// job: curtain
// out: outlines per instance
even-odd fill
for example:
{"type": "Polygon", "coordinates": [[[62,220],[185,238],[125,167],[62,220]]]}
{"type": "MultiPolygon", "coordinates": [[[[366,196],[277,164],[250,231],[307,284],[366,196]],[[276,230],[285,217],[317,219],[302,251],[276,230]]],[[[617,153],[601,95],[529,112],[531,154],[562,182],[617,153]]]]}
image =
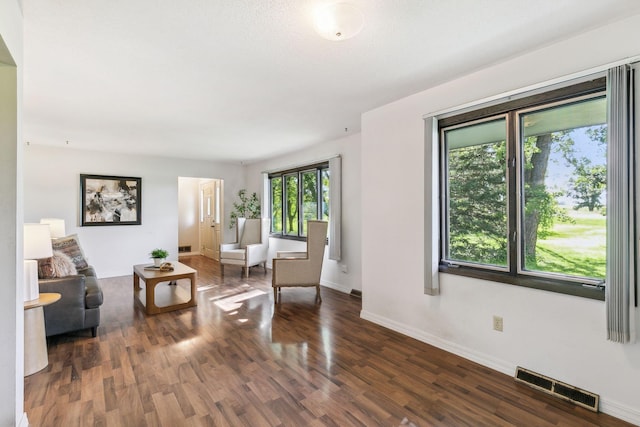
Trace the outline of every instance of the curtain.
{"type": "Polygon", "coordinates": [[[439,295],[439,290],[439,198],[440,194],[439,185],[439,159],[438,155],[439,151],[438,122],[436,117],[425,117],[425,125],[424,194],[425,201],[424,242],[425,259],[424,268],[424,293],[428,295],[439,295]]]}
{"type": "Polygon", "coordinates": [[[268,173],[262,172],[262,187],[261,210],[261,218],[271,218],[270,205],[271,207],[270,200],[270,195],[271,197],[270,188],[270,183],[268,173]]]}
{"type": "Polygon", "coordinates": [[[337,156],[329,159],[330,193],[329,196],[330,203],[329,222],[329,259],[339,261],[341,260],[341,186],[341,157],[337,156]]]}
{"type": "Polygon", "coordinates": [[[634,135],[633,122],[634,115],[633,106],[633,70],[628,64],[608,69],[607,81],[608,119],[607,186],[607,268],[605,298],[607,322],[607,339],[614,342],[626,343],[631,341],[634,310],[633,305],[633,297],[636,287],[637,268],[636,263],[637,256],[636,203],[636,152],[633,139],[634,135]]]}

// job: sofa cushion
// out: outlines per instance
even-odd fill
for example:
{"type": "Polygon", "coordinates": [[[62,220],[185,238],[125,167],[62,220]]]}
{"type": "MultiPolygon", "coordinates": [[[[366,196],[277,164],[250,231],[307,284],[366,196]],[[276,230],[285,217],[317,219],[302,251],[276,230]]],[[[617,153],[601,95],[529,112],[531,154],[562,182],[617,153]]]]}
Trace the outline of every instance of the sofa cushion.
{"type": "Polygon", "coordinates": [[[86,287],[85,282],[85,277],[80,275],[75,275],[62,278],[46,279],[39,281],[40,292],[53,293],[57,293],[61,294],[61,299],[55,303],[44,307],[45,329],[47,336],[56,335],[72,331],[81,330],[91,326],[85,324],[86,287]]]}
{"type": "Polygon", "coordinates": [[[53,251],[53,256],[51,257],[38,260],[38,279],[47,279],[63,277],[77,274],[76,268],[70,257],[64,253],[59,251],[53,251]]]}
{"type": "Polygon", "coordinates": [[[229,259],[244,260],[246,255],[246,250],[244,249],[234,249],[236,250],[231,250],[223,251],[221,254],[221,258],[225,259],[229,259]]]}
{"type": "Polygon", "coordinates": [[[77,270],[87,269],[88,265],[80,245],[77,235],[73,234],[62,238],[54,239],[52,241],[53,250],[61,251],[62,252],[69,256],[75,265],[77,270]]]}
{"type": "Polygon", "coordinates": [[[47,258],[37,259],[38,267],[38,279],[47,279],[56,278],[53,265],[53,257],[49,257],[47,258]]]}

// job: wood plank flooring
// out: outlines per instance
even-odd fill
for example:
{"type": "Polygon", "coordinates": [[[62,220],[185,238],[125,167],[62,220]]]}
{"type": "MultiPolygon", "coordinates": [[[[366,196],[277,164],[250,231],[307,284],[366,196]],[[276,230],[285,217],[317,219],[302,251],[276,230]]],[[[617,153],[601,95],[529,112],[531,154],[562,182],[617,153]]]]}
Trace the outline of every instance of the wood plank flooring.
{"type": "Polygon", "coordinates": [[[198,307],[148,317],[133,302],[132,277],[101,279],[105,300],[97,339],[91,338],[89,331],[51,337],[48,346],[50,365],[44,370],[25,379],[25,409],[32,426],[399,426],[405,418],[416,426],[619,426],[631,425],[603,414],[596,414],[515,383],[512,378],[358,318],[362,301],[322,287],[322,304],[316,305],[314,288],[284,288],[280,305],[274,307],[269,271],[253,267],[249,279],[241,278],[240,268],[227,267],[223,280],[217,263],[195,255],[180,260],[198,270],[198,307]]]}

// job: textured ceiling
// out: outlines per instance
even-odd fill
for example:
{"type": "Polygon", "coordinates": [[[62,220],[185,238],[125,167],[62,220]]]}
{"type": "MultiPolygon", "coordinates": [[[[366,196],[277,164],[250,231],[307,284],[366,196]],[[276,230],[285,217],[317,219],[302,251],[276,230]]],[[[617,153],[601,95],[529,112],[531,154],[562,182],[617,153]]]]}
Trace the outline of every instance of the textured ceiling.
{"type": "Polygon", "coordinates": [[[312,12],[326,0],[108,0],[30,0],[24,4],[24,139],[32,144],[67,145],[74,148],[239,162],[252,162],[360,131],[360,113],[467,73],[640,11],[640,0],[352,0],[365,15],[365,29],[355,38],[338,42],[326,41],[313,31],[312,12]]]}

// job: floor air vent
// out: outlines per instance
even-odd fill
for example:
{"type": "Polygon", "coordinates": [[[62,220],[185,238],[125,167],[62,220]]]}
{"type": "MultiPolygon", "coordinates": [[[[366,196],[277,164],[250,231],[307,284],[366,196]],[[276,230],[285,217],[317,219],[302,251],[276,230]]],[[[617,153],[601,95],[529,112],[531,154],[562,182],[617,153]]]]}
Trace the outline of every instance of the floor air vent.
{"type": "Polygon", "coordinates": [[[178,252],[181,253],[191,252],[191,247],[190,245],[188,246],[179,246],[178,248],[178,252]]]}
{"type": "Polygon", "coordinates": [[[598,413],[599,401],[599,396],[595,394],[561,382],[545,376],[517,366],[516,371],[515,379],[532,387],[573,403],[598,413]]]}

